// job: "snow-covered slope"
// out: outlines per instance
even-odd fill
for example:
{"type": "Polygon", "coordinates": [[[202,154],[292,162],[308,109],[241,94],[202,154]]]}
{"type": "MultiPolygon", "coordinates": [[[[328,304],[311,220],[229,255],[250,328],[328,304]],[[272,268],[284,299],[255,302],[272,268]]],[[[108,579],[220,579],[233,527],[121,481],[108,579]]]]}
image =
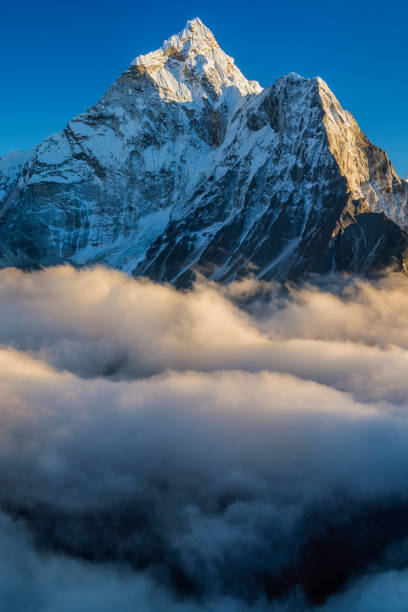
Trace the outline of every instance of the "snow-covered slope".
{"type": "Polygon", "coordinates": [[[14,151],[1,157],[0,158],[0,203],[4,202],[3,201],[14,187],[24,166],[30,158],[32,158],[35,152],[35,149],[25,150],[27,151],[20,150],[14,151]]]}
{"type": "Polygon", "coordinates": [[[291,73],[263,91],[257,82],[247,81],[199,19],[194,19],[156,51],[136,58],[96,105],[72,120],[62,131],[45,139],[30,156],[6,174],[7,161],[0,160],[0,185],[3,195],[0,223],[1,264],[29,267],[69,261],[76,265],[98,262],[157,279],[184,284],[196,269],[216,280],[227,280],[251,272],[262,278],[299,278],[308,273],[337,269],[364,271],[395,263],[404,269],[408,226],[408,184],[397,176],[385,153],[370,143],[321,79],[306,79],[291,73]]]}

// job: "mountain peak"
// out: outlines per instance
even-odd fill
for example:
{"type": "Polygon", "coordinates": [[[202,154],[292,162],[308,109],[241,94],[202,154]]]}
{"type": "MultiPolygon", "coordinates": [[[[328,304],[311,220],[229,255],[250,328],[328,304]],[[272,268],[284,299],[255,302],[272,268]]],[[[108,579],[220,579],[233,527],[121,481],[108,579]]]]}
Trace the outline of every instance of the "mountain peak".
{"type": "Polygon", "coordinates": [[[185,28],[179,34],[172,36],[170,40],[176,38],[180,39],[182,41],[191,41],[195,43],[199,43],[203,41],[208,41],[218,46],[214,36],[210,29],[206,27],[199,17],[187,21],[185,28]]]}
{"type": "Polygon", "coordinates": [[[196,17],[192,19],[187,21],[186,25],[186,29],[188,27],[196,27],[194,26],[202,27],[209,31],[209,30],[202,21],[199,17],[196,17]]]}
{"type": "Polygon", "coordinates": [[[0,268],[12,265],[27,268],[69,262],[78,266],[99,263],[119,268],[130,273],[180,285],[189,283],[195,270],[215,281],[230,281],[251,274],[265,280],[299,280],[316,273],[334,270],[365,272],[395,265],[408,273],[408,183],[399,179],[385,153],[370,143],[321,78],[303,78],[292,71],[263,92],[258,84],[247,80],[216,41],[210,30],[198,18],[189,20],[182,31],[166,40],[158,50],[139,57],[112,85],[99,103],[69,122],[64,130],[47,138],[30,154],[13,154],[0,160],[0,268]]]}
{"type": "Polygon", "coordinates": [[[220,48],[213,34],[210,29],[206,27],[200,19],[197,17],[187,22],[185,28],[177,34],[171,36],[168,40],[164,41],[161,49],[169,56],[175,53],[182,53],[185,57],[191,53],[196,54],[208,55],[215,48],[220,48]]]}
{"type": "Polygon", "coordinates": [[[158,50],[136,57],[130,65],[139,67],[139,71],[148,73],[158,86],[161,97],[169,101],[191,102],[208,98],[216,98],[225,93],[227,89],[234,88],[240,95],[257,94],[261,93],[262,89],[256,81],[248,81],[235,65],[234,59],[226,54],[220,47],[210,29],[206,27],[200,19],[197,17],[188,21],[183,30],[167,39],[158,50]]]}

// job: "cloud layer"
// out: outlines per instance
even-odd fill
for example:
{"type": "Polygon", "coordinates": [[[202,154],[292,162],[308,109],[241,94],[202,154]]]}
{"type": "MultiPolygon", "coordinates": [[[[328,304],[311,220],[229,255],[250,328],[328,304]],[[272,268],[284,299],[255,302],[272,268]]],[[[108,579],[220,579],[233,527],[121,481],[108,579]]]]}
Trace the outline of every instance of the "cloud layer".
{"type": "Polygon", "coordinates": [[[247,281],[222,287],[200,282],[188,293],[104,269],[83,270],[61,267],[27,274],[10,268],[0,272],[0,529],[5,570],[0,578],[0,599],[9,602],[7,610],[59,611],[119,608],[123,610],[274,610],[375,611],[380,591],[393,610],[405,609],[408,562],[408,424],[406,407],[408,386],[408,285],[405,277],[390,275],[374,283],[342,277],[328,277],[317,286],[285,287],[247,281]]]}

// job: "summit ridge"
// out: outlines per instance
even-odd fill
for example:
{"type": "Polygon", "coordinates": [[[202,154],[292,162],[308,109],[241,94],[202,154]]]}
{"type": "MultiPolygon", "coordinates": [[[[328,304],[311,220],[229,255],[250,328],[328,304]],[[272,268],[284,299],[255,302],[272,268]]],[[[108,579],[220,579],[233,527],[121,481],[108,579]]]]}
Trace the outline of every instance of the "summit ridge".
{"type": "Polygon", "coordinates": [[[221,49],[212,33],[202,22],[198,17],[188,22],[182,31],[166,40],[158,50],[136,57],[131,64],[143,72],[147,72],[159,87],[161,96],[167,100],[190,102],[195,99],[200,101],[203,97],[210,96],[217,96],[225,92],[227,88],[236,88],[240,95],[259,94],[263,90],[257,81],[248,81],[235,65],[234,60],[221,49]]]}

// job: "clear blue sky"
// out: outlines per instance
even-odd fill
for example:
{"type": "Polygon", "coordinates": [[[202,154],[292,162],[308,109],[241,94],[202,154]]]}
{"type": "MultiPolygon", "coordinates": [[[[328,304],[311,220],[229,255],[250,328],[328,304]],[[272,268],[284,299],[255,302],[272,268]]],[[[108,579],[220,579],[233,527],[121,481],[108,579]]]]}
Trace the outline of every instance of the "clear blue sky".
{"type": "Polygon", "coordinates": [[[408,9],[406,1],[347,0],[306,2],[265,0],[249,2],[224,0],[189,1],[85,0],[3,0],[0,6],[0,59],[1,81],[0,110],[0,154],[15,149],[33,146],[49,134],[60,129],[75,115],[96,102],[115,78],[124,70],[135,56],[159,47],[164,39],[183,28],[187,19],[199,16],[213,32],[223,49],[232,56],[247,78],[257,79],[265,87],[284,74],[294,71],[308,77],[318,75],[325,79],[344,107],[352,112],[369,138],[387,151],[399,173],[408,172],[408,9]]]}

